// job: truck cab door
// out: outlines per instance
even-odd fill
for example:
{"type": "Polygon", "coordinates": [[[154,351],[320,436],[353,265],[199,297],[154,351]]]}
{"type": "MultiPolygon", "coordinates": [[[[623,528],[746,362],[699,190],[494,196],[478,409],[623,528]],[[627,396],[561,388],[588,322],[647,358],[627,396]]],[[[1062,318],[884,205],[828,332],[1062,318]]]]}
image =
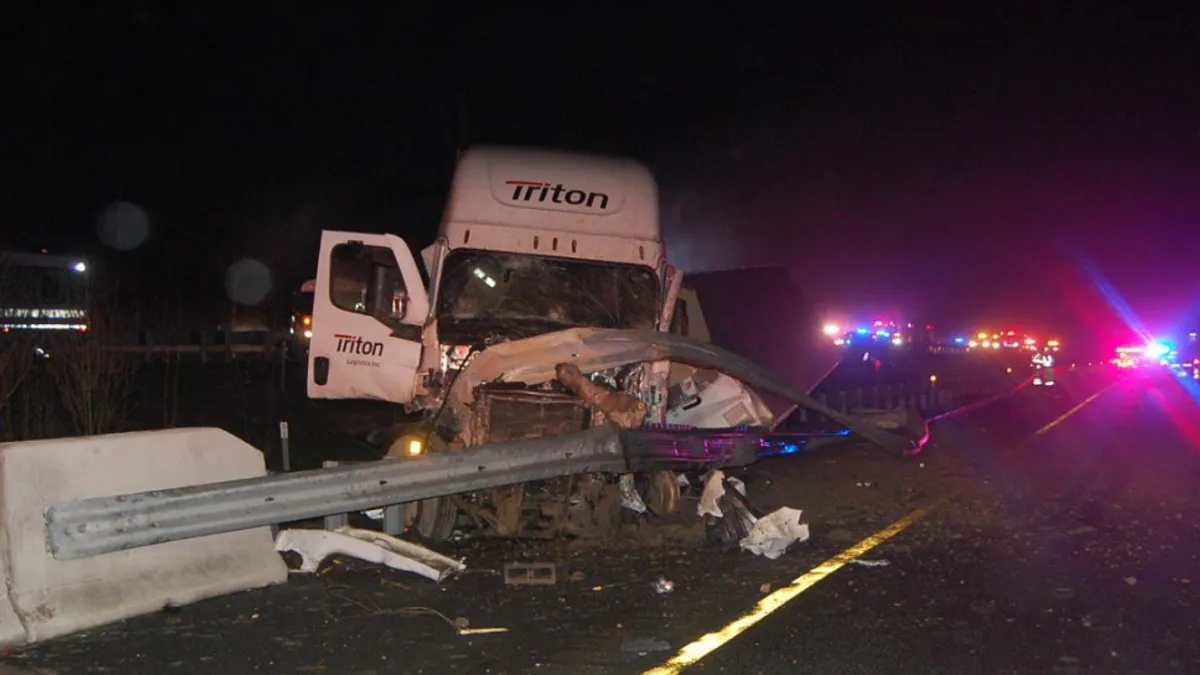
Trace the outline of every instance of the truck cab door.
{"type": "Polygon", "coordinates": [[[418,268],[406,243],[397,236],[333,231],[323,231],[314,294],[307,390],[310,399],[371,399],[402,403],[411,402],[421,355],[421,332],[429,314],[429,299],[418,268]]]}

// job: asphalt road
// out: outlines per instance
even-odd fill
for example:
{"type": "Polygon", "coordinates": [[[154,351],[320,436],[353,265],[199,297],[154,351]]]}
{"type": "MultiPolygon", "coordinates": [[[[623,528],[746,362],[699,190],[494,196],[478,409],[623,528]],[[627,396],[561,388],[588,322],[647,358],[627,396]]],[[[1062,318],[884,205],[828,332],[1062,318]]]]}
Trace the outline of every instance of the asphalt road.
{"type": "Polygon", "coordinates": [[[931,443],[921,457],[901,462],[865,446],[762,461],[744,476],[752,499],[766,511],[785,504],[802,509],[813,536],[776,560],[698,545],[685,527],[636,531],[645,546],[585,547],[554,544],[464,543],[456,548],[471,570],[439,586],[418,577],[353,563],[337,563],[318,576],[294,576],[288,585],[216,599],[8,654],[3,663],[40,673],[536,673],[588,675],[635,673],[1200,673],[1200,412],[1180,382],[1166,378],[1070,378],[1051,391],[1032,387],[989,407],[935,423],[931,443]],[[560,578],[554,586],[505,587],[499,573],[505,560],[552,560],[560,578]],[[474,627],[505,627],[504,633],[461,636],[444,620],[419,608],[435,609],[452,620],[463,616],[474,627]],[[653,588],[659,577],[675,584],[668,594],[653,588]]]}

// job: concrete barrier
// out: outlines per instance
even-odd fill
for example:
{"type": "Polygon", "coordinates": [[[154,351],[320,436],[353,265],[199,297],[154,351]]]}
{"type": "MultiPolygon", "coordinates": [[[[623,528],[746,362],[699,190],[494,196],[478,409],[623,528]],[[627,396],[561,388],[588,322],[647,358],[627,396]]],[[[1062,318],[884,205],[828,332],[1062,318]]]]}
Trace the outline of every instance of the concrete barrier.
{"type": "Polygon", "coordinates": [[[49,553],[45,516],[49,506],[81,499],[263,476],[266,472],[261,452],[220,429],[191,428],[50,440],[0,445],[0,569],[8,592],[0,601],[0,647],[36,642],[175,605],[190,603],[210,597],[286,581],[287,568],[276,552],[269,527],[166,543],[75,560],[56,561],[49,553]]]}

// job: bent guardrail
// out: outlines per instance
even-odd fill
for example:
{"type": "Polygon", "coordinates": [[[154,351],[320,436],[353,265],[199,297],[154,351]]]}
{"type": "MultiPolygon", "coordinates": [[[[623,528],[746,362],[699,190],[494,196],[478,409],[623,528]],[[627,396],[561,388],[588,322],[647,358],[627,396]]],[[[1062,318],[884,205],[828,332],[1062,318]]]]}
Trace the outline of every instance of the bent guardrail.
{"type": "Polygon", "coordinates": [[[156,544],[353,511],[360,511],[430,498],[581,473],[620,473],[659,469],[684,470],[690,468],[744,465],[755,461],[762,436],[758,433],[657,429],[622,431],[610,423],[586,431],[555,437],[512,441],[420,456],[226,482],[89,499],[53,506],[45,514],[51,553],[58,560],[76,559],[156,544]]]}

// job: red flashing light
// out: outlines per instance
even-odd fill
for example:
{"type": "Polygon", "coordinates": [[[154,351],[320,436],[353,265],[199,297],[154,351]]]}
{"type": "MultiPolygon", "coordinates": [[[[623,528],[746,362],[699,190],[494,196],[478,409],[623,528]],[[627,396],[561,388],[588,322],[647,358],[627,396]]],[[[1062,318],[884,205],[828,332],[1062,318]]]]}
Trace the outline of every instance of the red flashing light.
{"type": "Polygon", "coordinates": [[[873,323],[875,327],[882,327],[885,323],[881,320],[877,320],[873,323]]]}

